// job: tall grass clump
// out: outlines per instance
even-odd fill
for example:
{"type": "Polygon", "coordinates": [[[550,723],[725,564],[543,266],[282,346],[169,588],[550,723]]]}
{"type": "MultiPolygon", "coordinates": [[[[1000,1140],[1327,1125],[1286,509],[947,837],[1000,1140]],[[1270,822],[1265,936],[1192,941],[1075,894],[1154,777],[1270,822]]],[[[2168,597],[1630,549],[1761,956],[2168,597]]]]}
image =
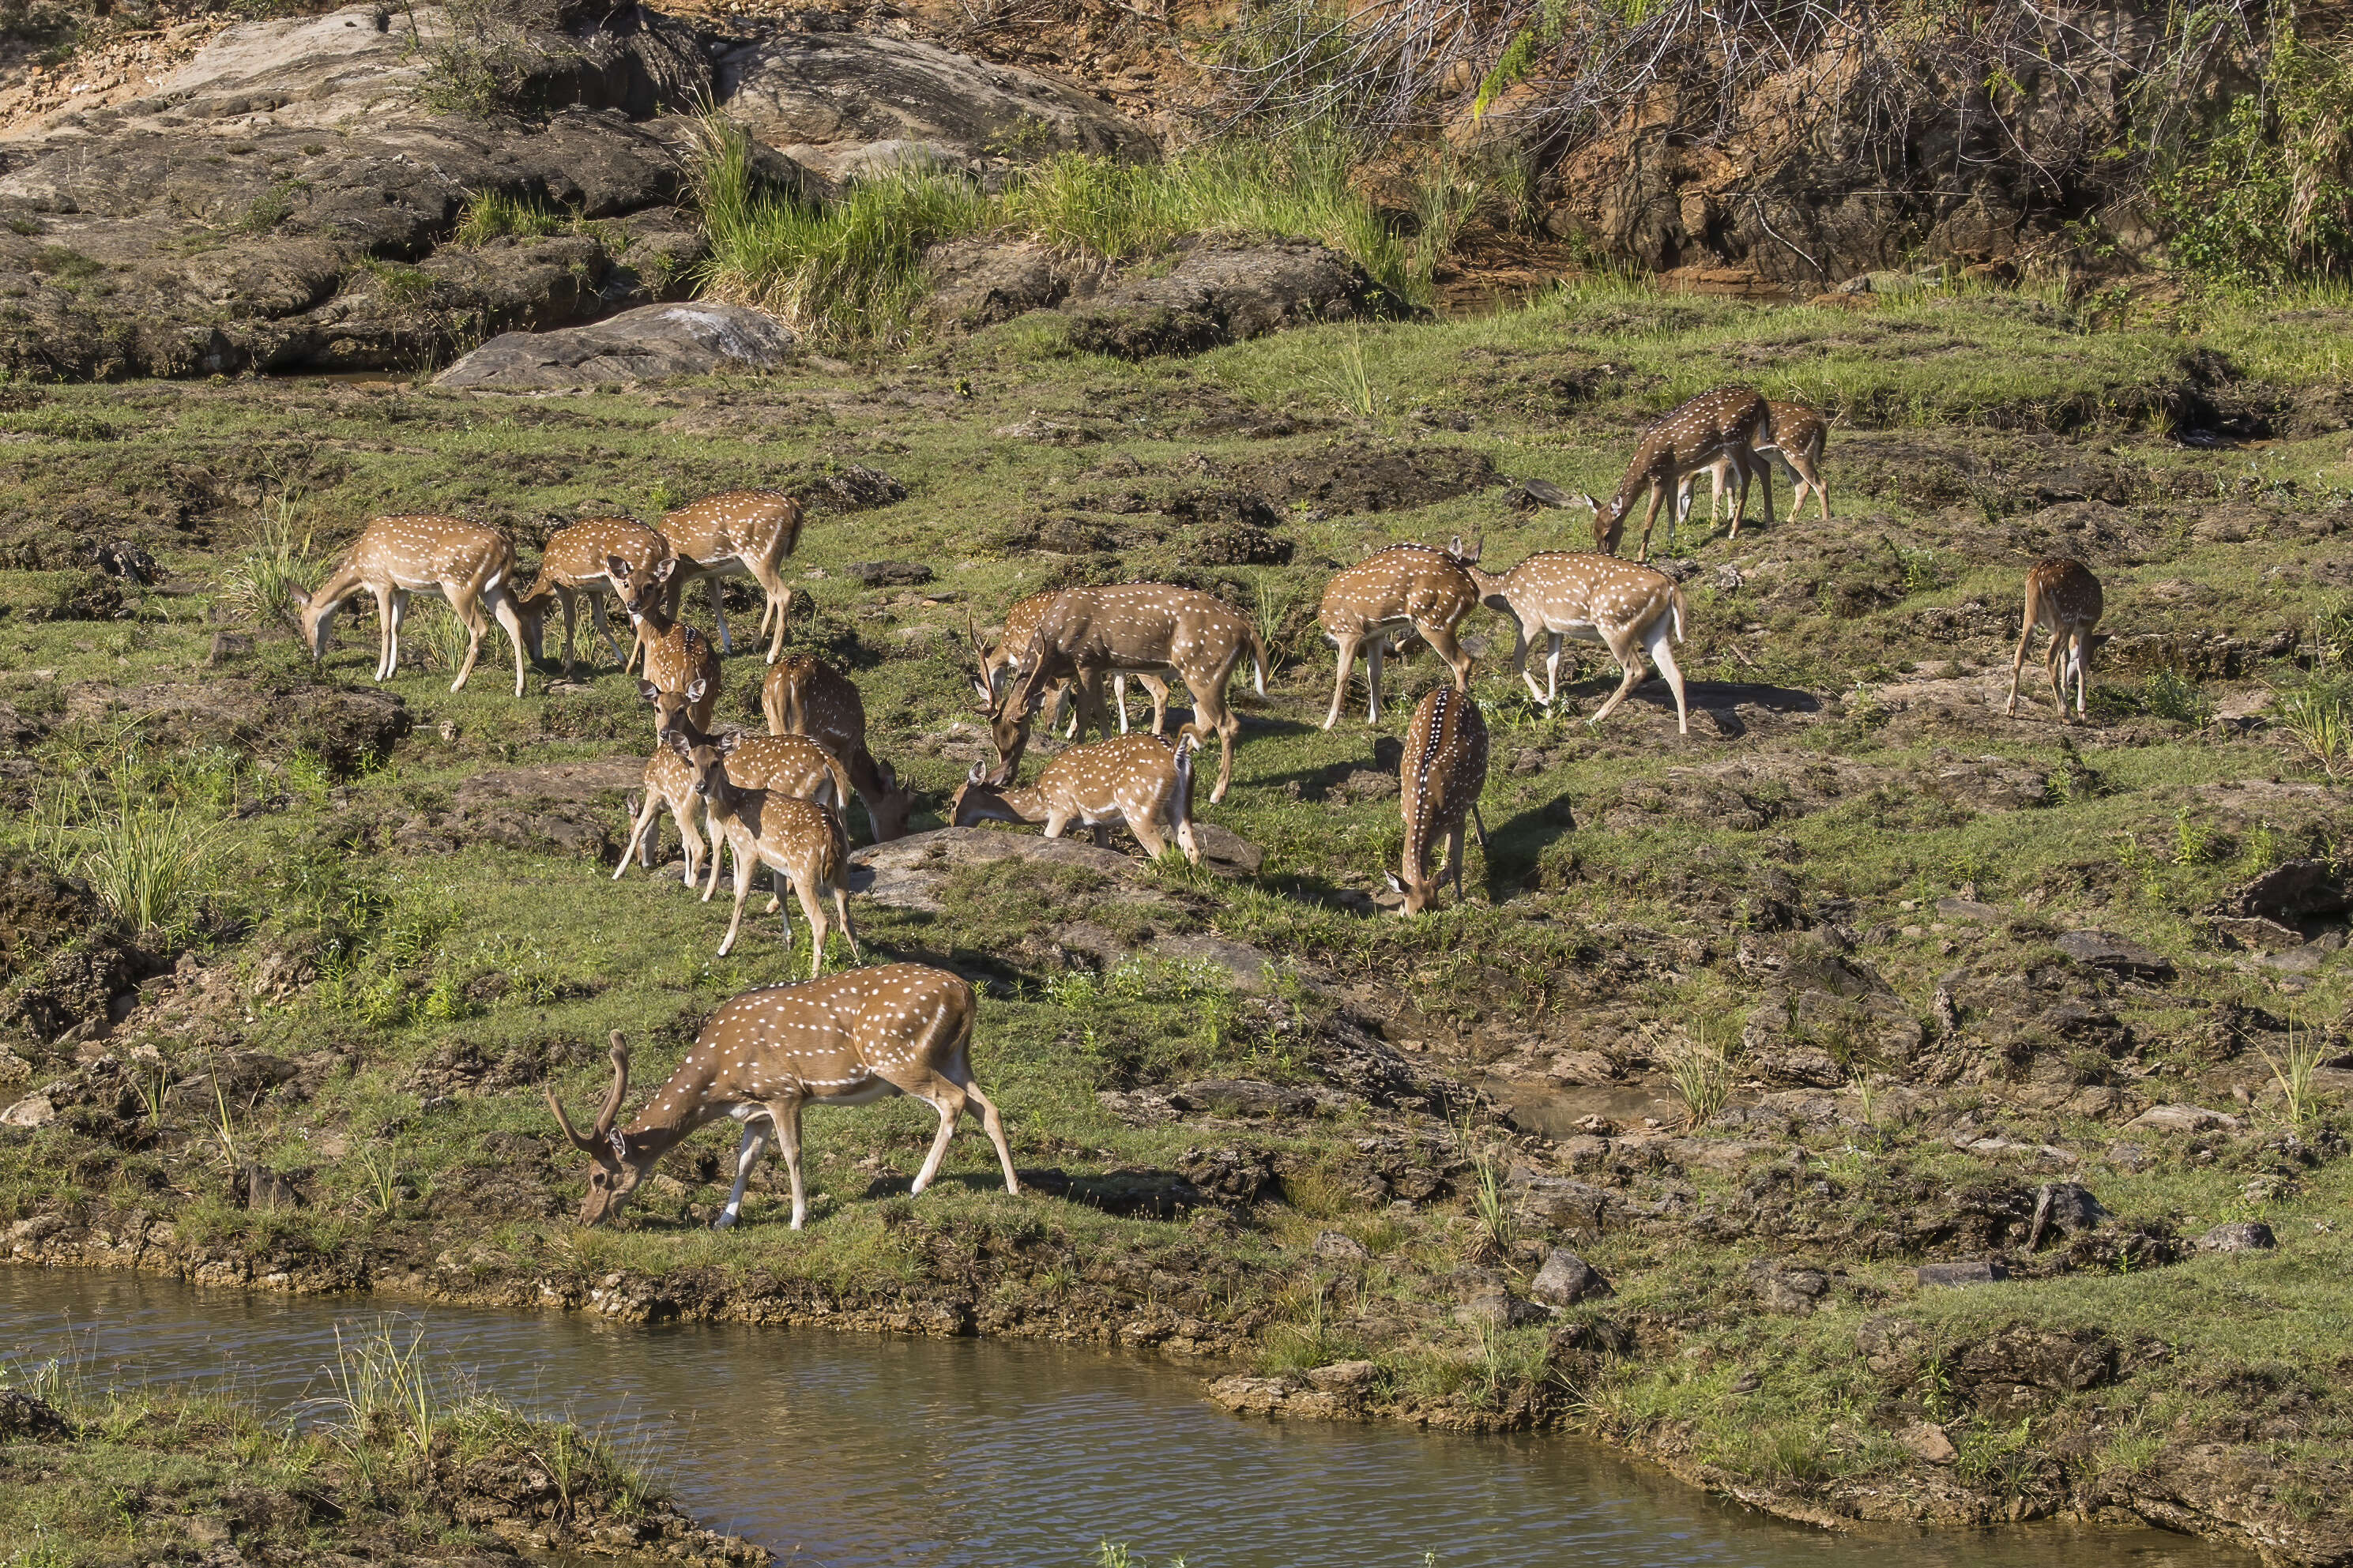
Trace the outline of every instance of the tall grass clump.
{"type": "Polygon", "coordinates": [[[466,247],[476,247],[499,238],[542,237],[567,232],[580,227],[581,220],[577,215],[554,212],[525,197],[486,190],[470,195],[451,237],[454,243],[466,247]]]}
{"type": "Polygon", "coordinates": [[[314,554],[311,530],[297,519],[297,500],[283,492],[263,503],[259,521],[244,546],[220,570],[219,582],[223,598],[244,616],[256,623],[293,626],[297,618],[296,592],[307,595],[324,575],[325,563],[314,554]]]}
{"type": "Polygon", "coordinates": [[[1689,1127],[1697,1128],[1709,1121],[1727,1104],[1734,1078],[1733,1062],[1722,1043],[1704,1036],[1679,1042],[1669,1049],[1664,1060],[1672,1089],[1684,1105],[1689,1127]]]}
{"type": "Polygon", "coordinates": [[[192,924],[201,900],[217,885],[222,826],[215,817],[149,799],[130,798],[110,810],[97,809],[92,800],[84,821],[69,825],[62,801],[37,813],[36,843],[42,855],[61,874],[84,879],[122,927],[135,935],[181,933],[192,924]]]}
{"type": "Polygon", "coordinates": [[[2353,765],[2353,689],[2344,680],[2315,680],[2279,697],[2276,710],[2280,723],[2330,778],[2343,776],[2353,765]]]}

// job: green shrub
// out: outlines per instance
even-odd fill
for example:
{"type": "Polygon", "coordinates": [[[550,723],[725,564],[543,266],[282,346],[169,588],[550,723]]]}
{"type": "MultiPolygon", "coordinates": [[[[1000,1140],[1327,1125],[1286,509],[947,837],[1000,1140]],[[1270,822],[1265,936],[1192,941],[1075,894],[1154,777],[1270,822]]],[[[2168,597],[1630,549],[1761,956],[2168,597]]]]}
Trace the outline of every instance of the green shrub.
{"type": "Polygon", "coordinates": [[[453,242],[463,247],[478,247],[501,237],[548,236],[578,228],[579,216],[556,213],[527,198],[490,190],[470,195],[452,236],[453,242]]]}

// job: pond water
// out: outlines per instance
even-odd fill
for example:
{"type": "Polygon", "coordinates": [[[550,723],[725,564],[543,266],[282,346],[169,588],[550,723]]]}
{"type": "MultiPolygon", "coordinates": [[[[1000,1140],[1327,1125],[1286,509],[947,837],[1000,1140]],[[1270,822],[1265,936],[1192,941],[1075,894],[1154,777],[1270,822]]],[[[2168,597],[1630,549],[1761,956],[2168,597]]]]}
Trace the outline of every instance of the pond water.
{"type": "Polygon", "coordinates": [[[0,1267],[0,1350],[16,1368],[68,1356],[91,1382],[227,1384],[282,1410],[328,1392],[337,1335],[420,1332],[439,1363],[483,1391],[528,1410],[603,1426],[661,1474],[704,1522],[763,1542],[796,1568],[1086,1568],[1107,1539],[1155,1564],[1181,1554],[1189,1568],[1418,1568],[1426,1564],[1880,1568],[1890,1555],[1936,1568],[2252,1568],[2253,1558],[2174,1535],[2042,1524],[1981,1532],[1822,1534],[1712,1500],[1587,1443],[1563,1437],[1430,1436],[1400,1427],[1239,1420],[1205,1403],[1194,1376],[1145,1358],[1015,1342],[933,1341],[720,1325],[613,1325],[582,1315],[427,1308],[394,1313],[365,1300],[204,1290],[137,1276],[0,1267]]]}

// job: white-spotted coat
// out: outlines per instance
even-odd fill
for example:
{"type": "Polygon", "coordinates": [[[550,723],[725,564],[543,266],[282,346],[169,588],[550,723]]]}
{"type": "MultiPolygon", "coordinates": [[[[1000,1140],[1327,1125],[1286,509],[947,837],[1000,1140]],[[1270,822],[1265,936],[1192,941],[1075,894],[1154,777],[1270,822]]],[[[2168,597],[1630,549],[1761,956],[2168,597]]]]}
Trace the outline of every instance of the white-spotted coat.
{"type": "MultiPolygon", "coordinates": [[[[1675,500],[1683,476],[1704,470],[1721,458],[1734,458],[1733,474],[1737,482],[1732,531],[1736,538],[1746,510],[1756,447],[1773,438],[1767,401],[1753,389],[1735,386],[1716,389],[1689,400],[1643,430],[1636,453],[1610,501],[1605,504],[1582,497],[1594,509],[1593,530],[1598,549],[1616,554],[1632,505],[1647,489],[1651,496],[1638,559],[1647,563],[1650,539],[1662,507],[1675,500]]],[[[1765,496],[1766,522],[1773,522],[1769,486],[1765,496]]]]}
{"type": "Polygon", "coordinates": [[[2063,721],[2067,718],[2066,684],[2071,678],[2075,685],[2075,718],[2085,718],[2088,672],[2094,630],[2104,612],[2104,595],[2096,577],[2078,561],[2054,557],[2042,561],[2031,570],[2026,579],[2021,633],[2013,659],[2012,679],[2005,714],[2015,715],[2021,673],[2029,643],[2037,626],[2048,627],[2052,634],[2046,672],[2054,705],[2063,721]]]}
{"type": "Polygon", "coordinates": [[[793,498],[770,489],[741,489],[709,496],[664,515],[659,530],[682,562],[671,599],[673,609],[688,584],[706,582],[723,651],[732,654],[732,643],[721,601],[722,580],[731,574],[754,578],[767,595],[759,635],[772,635],[766,661],[773,664],[781,654],[789,605],[789,588],[781,574],[781,563],[796,550],[804,521],[803,508],[793,498]]]}
{"type": "Polygon", "coordinates": [[[543,616],[550,601],[560,601],[565,625],[563,671],[567,678],[572,671],[577,602],[586,598],[596,634],[603,638],[625,674],[634,668],[644,645],[640,632],[625,656],[607,626],[604,599],[617,593],[607,564],[608,558],[619,558],[633,568],[667,558],[670,548],[660,534],[628,517],[583,519],[556,531],[549,540],[539,563],[537,581],[524,598],[540,605],[543,616]]]}
{"type": "Polygon", "coordinates": [[[495,530],[458,518],[424,513],[378,517],[368,524],[336,572],[312,594],[293,595],[301,608],[303,637],[315,660],[323,658],[336,613],[345,602],[363,590],[374,595],[379,615],[379,658],[375,679],[386,680],[398,669],[398,637],[409,597],[416,593],[434,593],[444,598],[470,634],[469,648],[449,689],[462,689],[475,666],[489,623],[484,606],[508,635],[514,655],[516,697],[523,695],[526,645],[533,658],[538,658],[541,628],[539,607],[523,605],[512,580],[517,562],[512,545],[495,530]]]}
{"type": "Polygon", "coordinates": [[[1151,858],[1158,859],[1173,839],[1191,864],[1201,860],[1189,805],[1195,738],[1181,736],[1174,752],[1159,738],[1134,734],[1099,741],[1068,750],[1047,763],[1035,786],[996,785],[987,782],[978,764],[953,796],[947,816],[951,826],[970,826],[985,820],[1043,824],[1047,838],[1059,838],[1073,821],[1092,829],[1098,846],[1108,846],[1111,826],[1125,826],[1151,858]]]}
{"type": "Polygon", "coordinates": [[[1572,637],[1602,642],[1620,664],[1624,678],[1620,688],[1588,721],[1597,724],[1612,711],[1642,679],[1644,647],[1673,690],[1680,732],[1688,733],[1685,684],[1672,652],[1672,642],[1683,637],[1685,603],[1679,585],[1656,569],[1588,552],[1548,552],[1531,555],[1502,575],[1469,569],[1486,605],[1512,616],[1518,630],[1513,663],[1536,699],[1549,707],[1556,699],[1564,637],[1572,637]],[[1541,689],[1526,667],[1528,650],[1540,635],[1547,640],[1547,678],[1541,689]]]}
{"type": "Polygon", "coordinates": [[[1337,649],[1337,674],[1331,705],[1323,727],[1328,731],[1337,722],[1357,653],[1367,649],[1367,722],[1378,723],[1383,659],[1392,642],[1409,631],[1419,633],[1452,671],[1457,687],[1467,690],[1472,662],[1457,643],[1456,629],[1463,616],[1479,603],[1478,590],[1464,568],[1477,561],[1476,550],[1465,554],[1459,537],[1448,552],[1414,542],[1388,547],[1333,576],[1324,590],[1317,611],[1320,626],[1337,649]]]}

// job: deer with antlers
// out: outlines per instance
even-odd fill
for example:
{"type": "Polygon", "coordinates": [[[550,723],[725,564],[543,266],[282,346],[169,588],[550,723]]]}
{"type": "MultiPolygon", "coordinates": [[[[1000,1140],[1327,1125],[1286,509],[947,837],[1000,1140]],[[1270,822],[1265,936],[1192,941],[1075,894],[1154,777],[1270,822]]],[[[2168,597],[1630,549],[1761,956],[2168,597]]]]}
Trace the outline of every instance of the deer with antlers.
{"type": "Polygon", "coordinates": [[[589,1227],[613,1221],[662,1156],[710,1121],[731,1118],[743,1125],[733,1191],[713,1226],[723,1229],[736,1223],[750,1176],[772,1131],[781,1146],[791,1186],[793,1230],[803,1228],[808,1211],[801,1160],[801,1112],[807,1105],[860,1105],[901,1094],[931,1103],[941,1118],[932,1149],[911,1187],[919,1195],[932,1184],[965,1110],[976,1107],[1011,1194],[1020,1191],[1000,1114],[975,1080],[969,1057],[976,1007],[970,984],[944,970],[895,963],[796,984],[765,987],[733,997],[712,1015],[684,1059],[631,1123],[616,1126],[628,1088],[628,1050],[618,1030],[611,1036],[612,1084],[589,1133],[576,1131],[551,1087],[543,1090],[566,1140],[592,1160],[579,1221],[589,1227]]]}
{"type": "MultiPolygon", "coordinates": [[[[1737,485],[1733,513],[1734,538],[1745,516],[1756,446],[1774,438],[1767,401],[1753,389],[1725,386],[1691,399],[1647,428],[1612,500],[1605,505],[1584,494],[1579,498],[1593,510],[1593,531],[1598,550],[1615,555],[1633,504],[1647,490],[1651,495],[1637,560],[1647,563],[1650,539],[1662,508],[1674,500],[1683,477],[1708,469],[1720,459],[1729,458],[1737,485]]],[[[1773,522],[1769,485],[1765,493],[1766,522],[1773,522]]]]}
{"type": "MultiPolygon", "coordinates": [[[[677,578],[677,595],[694,582],[707,583],[723,652],[733,653],[722,600],[722,579],[731,575],[749,575],[765,591],[766,602],[758,635],[767,635],[774,626],[766,661],[773,664],[780,655],[786,628],[790,590],[781,574],[781,562],[795,551],[805,518],[799,502],[776,490],[744,489],[712,495],[663,516],[659,530],[682,562],[677,578]]],[[[680,600],[670,600],[673,614],[680,600]]]]}
{"type": "Polygon", "coordinates": [[[1158,859],[1173,839],[1191,864],[1201,861],[1190,808],[1192,758],[1198,738],[1189,733],[1179,736],[1174,752],[1156,736],[1122,736],[1075,747],[1050,762],[1032,788],[989,784],[977,763],[951,799],[948,814],[950,826],[965,827],[988,820],[1044,825],[1044,837],[1058,839],[1072,821],[1092,829],[1098,847],[1107,847],[1112,826],[1125,826],[1150,858],[1158,859]]]}
{"type": "Polygon", "coordinates": [[[568,679],[573,668],[577,603],[586,599],[596,636],[602,638],[626,674],[634,667],[645,644],[639,630],[625,656],[608,626],[605,606],[607,595],[618,595],[607,562],[618,558],[634,568],[668,558],[670,547],[661,535],[628,517],[607,517],[583,520],[559,530],[550,538],[540,560],[538,580],[526,598],[540,605],[543,615],[550,601],[560,601],[564,622],[563,673],[568,679]]]}
{"type": "Polygon", "coordinates": [[[771,737],[810,736],[846,763],[848,778],[864,806],[875,843],[904,837],[913,802],[913,790],[901,783],[891,767],[875,760],[866,744],[866,717],[861,698],[854,682],[810,655],[794,654],[771,666],[763,685],[762,705],[771,737]]]}
{"type": "MultiPolygon", "coordinates": [[[[1770,437],[1761,433],[1748,467],[1751,477],[1764,483],[1769,500],[1773,459],[1788,472],[1794,489],[1790,514],[1795,521],[1810,491],[1818,496],[1822,521],[1830,521],[1826,485],[1818,468],[1827,442],[1830,422],[1815,409],[1800,404],[1767,400],[1770,437]]],[[[1703,471],[1712,477],[1711,525],[1722,515],[1728,478],[1739,459],[1726,453],[1704,468],[1684,475],[1679,482],[1676,510],[1670,521],[1668,542],[1672,543],[1676,523],[1689,517],[1695,483],[1703,471]]]]}
{"type": "Polygon", "coordinates": [[[1565,637],[1598,640],[1607,647],[1624,672],[1621,686],[1587,721],[1596,725],[1612,712],[1642,679],[1644,647],[1673,691],[1680,733],[1688,733],[1685,684],[1672,652],[1672,642],[1683,638],[1686,605],[1680,586],[1658,570],[1589,552],[1548,552],[1528,556],[1505,574],[1489,574],[1472,565],[1468,570],[1485,605],[1512,617],[1518,632],[1512,663],[1534,697],[1549,708],[1557,698],[1557,680],[1565,637]],[[1540,635],[1546,639],[1547,680],[1540,689],[1527,667],[1528,651],[1540,635]]]}
{"type": "Polygon", "coordinates": [[[684,693],[691,689],[702,694],[686,710],[697,729],[709,729],[723,679],[719,656],[701,632],[671,616],[673,603],[669,590],[681,566],[675,555],[634,564],[617,554],[606,557],[607,572],[623,607],[644,643],[644,680],[662,692],[684,693]]]}
{"type": "Polygon", "coordinates": [[[397,671],[399,636],[410,595],[419,593],[438,594],[469,632],[469,648],[449,689],[462,689],[474,668],[491,617],[505,630],[513,651],[516,697],[524,693],[526,646],[533,661],[541,656],[541,605],[520,601],[512,582],[517,561],[512,544],[497,531],[459,519],[435,515],[396,515],[370,521],[335,573],[311,594],[293,590],[305,643],[316,662],[323,659],[336,614],[347,600],[366,590],[375,600],[379,620],[379,658],[375,679],[381,683],[397,671]]]}
{"type": "Polygon", "coordinates": [[[2086,717],[2086,688],[2094,630],[2104,612],[2103,592],[2095,576],[2078,561],[2052,557],[2037,563],[2026,577],[2021,634],[2013,658],[2012,679],[2005,713],[2015,716],[2022,665],[2034,630],[2039,626],[2049,628],[2052,637],[2045,670],[2054,704],[2062,721],[2067,721],[2066,682],[2072,678],[2075,687],[2075,719],[2086,717]]]}
{"type": "MultiPolygon", "coordinates": [[[[854,961],[863,963],[855,930],[847,908],[849,842],[839,814],[830,807],[774,789],[740,787],[728,776],[727,759],[744,741],[734,733],[714,737],[683,723],[664,732],[663,742],[693,769],[695,792],[704,802],[715,839],[723,837],[735,866],[732,918],[717,955],[726,957],[738,933],[755,865],[764,864],[789,880],[812,931],[812,979],[822,972],[828,922],[818,898],[820,891],[829,894],[854,961]]],[[[792,940],[789,913],[783,914],[785,945],[789,952],[792,940]]]]}
{"type": "MultiPolygon", "coordinates": [[[[967,613],[967,640],[976,661],[974,686],[983,711],[991,711],[1004,694],[1005,685],[1018,675],[1018,660],[1049,607],[1060,597],[1060,590],[1025,596],[1008,611],[998,643],[993,647],[984,644],[967,613]]],[[[1057,729],[1065,705],[1070,706],[1069,735],[1075,737],[1079,725],[1071,681],[1057,681],[1041,702],[1041,710],[1049,733],[1057,729]]],[[[1156,676],[1138,672],[1136,678],[1153,701],[1152,734],[1164,734],[1169,687],[1156,676]]],[[[1130,721],[1125,705],[1127,672],[1113,672],[1113,698],[1122,735],[1129,732],[1130,721]]]]}
{"type": "Polygon", "coordinates": [[[1256,691],[1263,696],[1268,658],[1262,641],[1250,622],[1210,595],[1159,583],[1068,590],[1048,609],[1019,661],[1022,672],[992,713],[992,734],[1001,760],[992,782],[1012,782],[1039,700],[1055,680],[1076,682],[1082,722],[1109,733],[1102,690],[1104,675],[1114,670],[1173,671],[1185,680],[1193,698],[1195,717],[1178,731],[1203,742],[1213,730],[1221,741],[1221,765],[1210,801],[1221,801],[1229,784],[1234,740],[1240,720],[1226,706],[1225,689],[1246,656],[1254,661],[1256,691]]]}
{"type": "Polygon", "coordinates": [[[1390,888],[1405,896],[1399,913],[1411,916],[1434,906],[1442,885],[1451,877],[1459,903],[1463,900],[1465,818],[1476,821],[1482,848],[1486,840],[1482,820],[1478,820],[1477,801],[1483,788],[1489,760],[1489,735],[1475,697],[1443,684],[1432,689],[1419,703],[1409,728],[1400,762],[1401,804],[1405,832],[1401,876],[1387,875],[1390,888]],[[1430,850],[1442,839],[1448,847],[1448,858],[1433,880],[1428,871],[1430,850]]]}
{"type": "Polygon", "coordinates": [[[1332,703],[1323,726],[1328,731],[1338,721],[1357,653],[1367,645],[1367,723],[1379,722],[1383,658],[1394,639],[1408,632],[1418,633],[1451,668],[1458,689],[1468,689],[1472,660],[1457,644],[1455,628],[1464,615],[1480,602],[1479,591],[1464,569],[1479,561],[1479,546],[1465,550],[1458,536],[1444,552],[1417,542],[1394,545],[1336,574],[1325,587],[1318,610],[1320,626],[1337,647],[1337,675],[1332,703]]]}

